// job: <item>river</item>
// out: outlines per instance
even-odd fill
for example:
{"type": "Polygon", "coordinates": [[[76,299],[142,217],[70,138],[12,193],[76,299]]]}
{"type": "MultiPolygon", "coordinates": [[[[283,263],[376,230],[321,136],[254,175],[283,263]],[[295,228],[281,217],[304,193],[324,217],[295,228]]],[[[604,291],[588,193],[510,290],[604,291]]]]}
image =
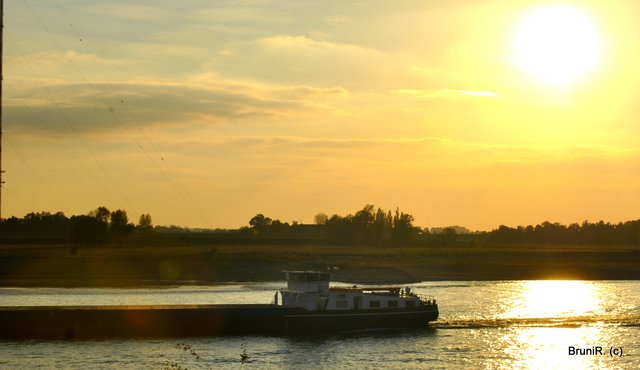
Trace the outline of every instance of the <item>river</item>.
{"type": "MultiPolygon", "coordinates": [[[[56,368],[75,369],[157,369],[177,367],[192,369],[284,368],[343,369],[396,369],[467,368],[471,369],[554,368],[640,368],[640,281],[545,281],[427,282],[411,285],[416,293],[434,296],[438,301],[441,317],[427,329],[407,330],[361,331],[327,336],[289,337],[247,337],[101,340],[93,341],[0,341],[0,369],[56,368]],[[570,355],[572,349],[590,349],[595,355],[570,355]],[[186,349],[176,347],[180,343],[190,347],[186,349]]],[[[187,304],[266,303],[272,301],[274,291],[285,286],[285,282],[233,284],[208,287],[181,287],[149,289],[76,289],[42,288],[0,288],[0,305],[187,304]]]]}

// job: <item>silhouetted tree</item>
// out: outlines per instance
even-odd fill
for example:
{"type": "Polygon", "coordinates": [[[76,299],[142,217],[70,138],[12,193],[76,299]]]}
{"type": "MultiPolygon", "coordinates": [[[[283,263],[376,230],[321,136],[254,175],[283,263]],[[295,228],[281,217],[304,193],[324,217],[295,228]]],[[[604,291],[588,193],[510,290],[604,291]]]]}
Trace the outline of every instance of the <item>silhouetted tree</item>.
{"type": "Polygon", "coordinates": [[[327,221],[325,225],[327,238],[333,242],[343,243],[349,240],[350,234],[350,222],[351,216],[349,215],[342,217],[338,215],[334,214],[327,221]]]}
{"type": "Polygon", "coordinates": [[[401,244],[408,244],[415,235],[417,235],[418,230],[413,226],[414,219],[412,215],[403,213],[397,208],[394,215],[393,220],[393,232],[392,234],[394,242],[401,244]]]}
{"type": "Polygon", "coordinates": [[[122,210],[117,210],[110,213],[110,229],[111,235],[117,238],[120,243],[123,237],[130,235],[134,231],[135,227],[133,224],[129,223],[128,218],[126,211],[122,210]]]}
{"type": "Polygon", "coordinates": [[[82,215],[80,216],[73,216],[70,221],[72,225],[72,240],[76,243],[83,245],[98,244],[105,242],[108,237],[108,224],[93,216],[86,216],[82,215]]]}
{"type": "Polygon", "coordinates": [[[370,244],[373,240],[373,231],[372,226],[375,219],[374,206],[370,204],[367,204],[351,218],[351,237],[354,242],[361,244],[370,244]]]}
{"type": "Polygon", "coordinates": [[[262,214],[258,214],[252,218],[249,222],[249,225],[254,228],[259,229],[264,229],[272,225],[272,219],[268,217],[266,217],[262,214]]]}
{"type": "Polygon", "coordinates": [[[393,230],[393,219],[391,211],[386,212],[380,208],[378,208],[375,214],[375,217],[372,226],[373,237],[376,242],[380,245],[387,245],[391,242],[392,238],[393,230]]]}
{"type": "MultiPolygon", "coordinates": [[[[291,226],[286,222],[280,222],[282,221],[276,219],[272,221],[268,228],[269,231],[274,233],[278,233],[286,232],[286,230],[291,226]]],[[[292,222],[297,226],[297,222],[292,222]]]]}
{"type": "Polygon", "coordinates": [[[413,216],[400,212],[398,208],[394,217],[390,211],[386,212],[380,208],[375,211],[373,205],[367,204],[359,211],[352,215],[347,215],[343,217],[335,215],[328,219],[324,225],[327,238],[332,241],[370,245],[388,245],[392,243],[399,245],[405,245],[409,243],[419,234],[421,230],[413,225],[413,216]]]}
{"type": "Polygon", "coordinates": [[[137,231],[147,234],[153,232],[153,228],[152,219],[150,214],[141,214],[139,218],[138,224],[136,227],[137,231]]]}
{"type": "Polygon", "coordinates": [[[314,220],[315,224],[320,225],[326,225],[327,222],[329,218],[328,217],[325,213],[320,212],[314,216],[314,220]]]}
{"type": "Polygon", "coordinates": [[[22,220],[14,218],[8,220],[8,224],[14,221],[14,225],[19,231],[33,233],[33,234],[44,233],[65,233],[68,229],[68,219],[61,211],[54,214],[47,212],[32,212],[26,215],[22,220]]]}
{"type": "Polygon", "coordinates": [[[111,213],[107,207],[101,206],[94,210],[89,212],[89,216],[91,216],[101,221],[101,222],[108,223],[110,219],[111,213]]]}
{"type": "Polygon", "coordinates": [[[539,225],[522,227],[512,228],[502,225],[497,229],[487,233],[487,240],[500,243],[522,243],[545,244],[621,244],[638,245],[640,238],[640,220],[628,221],[624,223],[612,224],[601,221],[596,223],[592,223],[585,221],[580,225],[574,223],[567,226],[557,223],[553,223],[546,221],[539,225]]]}

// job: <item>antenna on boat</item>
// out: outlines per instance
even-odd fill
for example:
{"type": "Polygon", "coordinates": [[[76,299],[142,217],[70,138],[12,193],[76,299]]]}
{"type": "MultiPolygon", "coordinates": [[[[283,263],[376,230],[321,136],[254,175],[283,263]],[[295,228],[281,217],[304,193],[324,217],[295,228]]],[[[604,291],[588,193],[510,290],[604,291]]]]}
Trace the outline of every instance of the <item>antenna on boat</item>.
{"type": "Polygon", "coordinates": [[[2,96],[3,74],[3,50],[4,18],[4,11],[3,0],[0,0],[0,220],[2,220],[2,199],[1,195],[3,182],[2,179],[2,173],[4,172],[2,169],[2,96]]]}

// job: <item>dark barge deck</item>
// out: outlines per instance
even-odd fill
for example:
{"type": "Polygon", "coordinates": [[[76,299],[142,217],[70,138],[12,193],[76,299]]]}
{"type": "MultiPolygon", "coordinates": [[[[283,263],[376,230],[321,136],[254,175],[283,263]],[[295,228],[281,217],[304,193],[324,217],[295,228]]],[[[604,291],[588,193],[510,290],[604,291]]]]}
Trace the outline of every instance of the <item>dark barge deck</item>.
{"type": "Polygon", "coordinates": [[[239,305],[165,305],[143,306],[66,306],[0,307],[0,338],[24,339],[28,338],[61,339],[119,337],[170,337],[260,334],[279,334],[283,325],[283,311],[273,305],[263,304],[239,305]]]}
{"type": "Polygon", "coordinates": [[[0,307],[0,339],[85,339],[123,337],[183,337],[200,336],[305,334],[374,328],[426,327],[429,321],[437,320],[438,314],[437,305],[409,309],[348,310],[334,311],[309,311],[299,308],[289,308],[267,304],[239,304],[235,305],[165,305],[143,306],[58,306],[0,307]]]}

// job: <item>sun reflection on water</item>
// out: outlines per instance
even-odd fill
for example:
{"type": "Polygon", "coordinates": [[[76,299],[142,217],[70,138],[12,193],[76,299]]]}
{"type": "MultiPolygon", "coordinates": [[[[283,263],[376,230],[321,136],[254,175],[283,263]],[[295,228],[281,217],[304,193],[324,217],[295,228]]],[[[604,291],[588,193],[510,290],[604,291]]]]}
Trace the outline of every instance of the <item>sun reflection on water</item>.
{"type": "Polygon", "coordinates": [[[596,285],[586,281],[562,280],[537,280],[535,281],[523,281],[520,291],[516,295],[511,303],[511,308],[504,313],[503,317],[516,318],[548,318],[593,315],[601,311],[602,305],[600,294],[596,285]]]}
{"type": "Polygon", "coordinates": [[[597,325],[577,328],[552,328],[544,327],[520,328],[505,335],[501,341],[509,343],[505,350],[505,354],[510,357],[510,368],[542,369],[558,369],[573,368],[577,369],[598,368],[608,368],[615,363],[605,362],[606,357],[600,356],[568,356],[569,345],[579,348],[591,348],[596,345],[604,344],[602,328],[597,325]]]}
{"type": "Polygon", "coordinates": [[[549,369],[562,368],[602,368],[605,364],[600,356],[568,356],[569,345],[579,348],[589,348],[595,345],[603,344],[603,326],[588,320],[579,320],[579,326],[575,327],[575,321],[569,318],[585,318],[599,314],[603,309],[602,292],[596,283],[585,281],[561,280],[539,280],[537,281],[523,281],[514,289],[512,299],[502,317],[506,319],[546,319],[539,322],[542,326],[529,327],[525,326],[514,328],[501,338],[505,346],[504,354],[510,358],[510,367],[517,368],[549,369]]]}

